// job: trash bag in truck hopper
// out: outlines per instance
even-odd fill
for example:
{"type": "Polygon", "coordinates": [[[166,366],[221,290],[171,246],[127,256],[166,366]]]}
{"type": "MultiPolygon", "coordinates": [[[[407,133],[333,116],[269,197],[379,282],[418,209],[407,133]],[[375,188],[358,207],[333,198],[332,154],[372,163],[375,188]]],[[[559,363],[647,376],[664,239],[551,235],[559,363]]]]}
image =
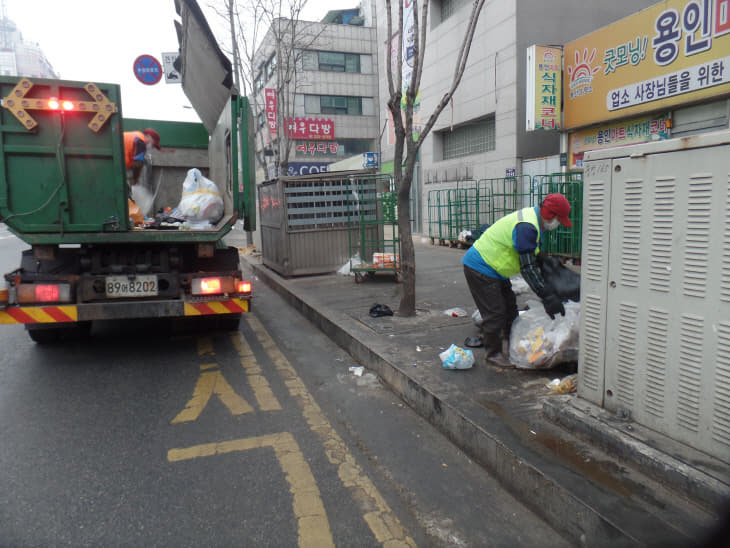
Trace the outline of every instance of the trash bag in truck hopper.
{"type": "Polygon", "coordinates": [[[197,223],[206,221],[215,224],[220,220],[224,212],[224,202],[216,184],[202,175],[197,168],[190,169],[183,184],[182,197],[178,209],[179,213],[188,221],[197,223]]]}

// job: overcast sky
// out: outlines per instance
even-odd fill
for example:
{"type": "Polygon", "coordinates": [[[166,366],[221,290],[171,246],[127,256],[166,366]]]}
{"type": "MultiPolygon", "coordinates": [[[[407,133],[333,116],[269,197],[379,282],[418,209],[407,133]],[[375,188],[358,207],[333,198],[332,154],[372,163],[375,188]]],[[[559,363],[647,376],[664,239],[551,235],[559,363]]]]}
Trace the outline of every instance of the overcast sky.
{"type": "MultiPolygon", "coordinates": [[[[174,0],[105,0],[97,2],[86,0],[3,0],[8,19],[15,22],[26,41],[38,43],[53,67],[62,79],[101,83],[118,83],[122,91],[122,108],[124,117],[166,120],[200,121],[192,109],[179,84],[166,84],[164,78],[156,85],[144,85],[135,78],[133,71],[134,60],[141,54],[150,54],[162,62],[161,53],[177,51],[178,46],[174,23],[177,16],[174,7],[174,0]]],[[[307,20],[320,20],[333,6],[330,0],[309,0],[304,15],[307,20]]],[[[214,31],[225,33],[224,27],[208,6],[212,4],[220,4],[219,0],[198,0],[214,31]]]]}

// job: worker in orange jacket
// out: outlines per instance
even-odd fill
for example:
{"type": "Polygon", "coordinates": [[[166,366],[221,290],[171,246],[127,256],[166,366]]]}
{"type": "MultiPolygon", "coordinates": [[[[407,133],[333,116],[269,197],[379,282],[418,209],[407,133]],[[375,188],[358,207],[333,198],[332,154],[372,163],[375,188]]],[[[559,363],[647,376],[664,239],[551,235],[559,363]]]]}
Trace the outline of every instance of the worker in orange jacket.
{"type": "Polygon", "coordinates": [[[160,150],[160,137],[157,131],[151,128],[147,128],[142,131],[123,132],[126,169],[132,170],[131,184],[136,185],[138,181],[144,161],[144,157],[148,147],[153,147],[160,150]]]}

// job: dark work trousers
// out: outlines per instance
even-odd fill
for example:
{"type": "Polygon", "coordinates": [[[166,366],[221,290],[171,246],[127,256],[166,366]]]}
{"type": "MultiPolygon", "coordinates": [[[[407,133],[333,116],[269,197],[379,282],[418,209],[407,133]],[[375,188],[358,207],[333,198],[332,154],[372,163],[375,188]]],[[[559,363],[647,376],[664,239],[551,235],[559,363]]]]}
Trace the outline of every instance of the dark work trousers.
{"type": "Polygon", "coordinates": [[[509,280],[502,280],[485,275],[469,267],[464,264],[464,274],[471,293],[482,318],[481,334],[485,347],[488,351],[492,349],[500,349],[503,338],[508,340],[513,320],[518,316],[516,298],[509,280]]]}

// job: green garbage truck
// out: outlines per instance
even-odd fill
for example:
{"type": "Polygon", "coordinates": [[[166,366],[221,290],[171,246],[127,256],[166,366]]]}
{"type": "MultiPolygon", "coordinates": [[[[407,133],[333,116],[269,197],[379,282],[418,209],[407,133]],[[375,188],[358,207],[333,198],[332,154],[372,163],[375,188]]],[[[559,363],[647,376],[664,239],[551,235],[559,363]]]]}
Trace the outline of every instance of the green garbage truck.
{"type": "MultiPolygon", "coordinates": [[[[242,221],[244,231],[255,228],[255,195],[250,130],[251,120],[246,98],[238,95],[232,83],[230,62],[217,46],[196,2],[179,2],[180,69],[184,89],[209,134],[207,162],[194,172],[218,188],[194,191],[216,194],[222,202],[218,214],[207,222],[159,222],[151,211],[147,220],[131,219],[130,185],[124,157],[122,105],[119,85],[112,84],[1,76],[0,85],[0,222],[31,247],[22,253],[17,268],[0,278],[0,324],[24,324],[33,341],[42,343],[56,340],[71,332],[85,331],[93,320],[178,317],[206,317],[219,326],[234,328],[249,306],[252,293],[251,282],[243,278],[237,248],[226,246],[221,239],[242,221]]],[[[165,153],[163,132],[162,150],[149,153],[145,169],[152,196],[181,196],[182,179],[170,176],[170,160],[154,162],[155,155],[165,153]]]]}

